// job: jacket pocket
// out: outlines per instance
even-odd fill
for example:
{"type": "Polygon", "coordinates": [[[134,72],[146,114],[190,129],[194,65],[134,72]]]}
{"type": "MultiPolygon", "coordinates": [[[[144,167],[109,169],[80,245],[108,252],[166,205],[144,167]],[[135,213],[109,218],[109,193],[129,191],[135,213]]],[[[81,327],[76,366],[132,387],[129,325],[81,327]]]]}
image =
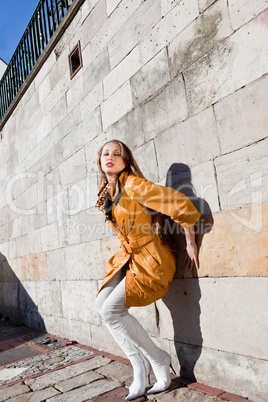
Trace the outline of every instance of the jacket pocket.
{"type": "Polygon", "coordinates": [[[155,269],[157,269],[162,266],[161,261],[161,260],[153,241],[142,248],[142,253],[144,257],[150,266],[151,267],[155,269]]]}

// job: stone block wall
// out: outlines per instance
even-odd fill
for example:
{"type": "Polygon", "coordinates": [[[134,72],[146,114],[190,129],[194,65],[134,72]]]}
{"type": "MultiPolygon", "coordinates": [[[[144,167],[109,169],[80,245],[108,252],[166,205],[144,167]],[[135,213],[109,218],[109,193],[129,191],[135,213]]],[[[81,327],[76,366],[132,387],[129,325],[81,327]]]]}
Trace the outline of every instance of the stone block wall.
{"type": "Polygon", "coordinates": [[[268,91],[268,0],[176,0],[80,0],[81,6],[54,46],[38,73],[28,80],[27,89],[1,130],[0,159],[0,312],[33,327],[114,353],[122,354],[116,343],[112,340],[95,309],[95,298],[104,273],[106,261],[119,246],[118,240],[104,223],[103,216],[94,208],[98,188],[96,162],[97,151],[105,141],[116,137],[128,144],[146,177],[157,183],[178,188],[191,197],[204,215],[197,229],[200,265],[199,272],[184,271],[179,257],[177,271],[169,292],[164,299],[148,307],[132,310],[156,342],[170,352],[177,372],[206,384],[259,401],[266,401],[268,364],[267,315],[268,233],[268,174],[268,91]],[[80,39],[84,67],[70,80],[68,54],[80,39]]]}

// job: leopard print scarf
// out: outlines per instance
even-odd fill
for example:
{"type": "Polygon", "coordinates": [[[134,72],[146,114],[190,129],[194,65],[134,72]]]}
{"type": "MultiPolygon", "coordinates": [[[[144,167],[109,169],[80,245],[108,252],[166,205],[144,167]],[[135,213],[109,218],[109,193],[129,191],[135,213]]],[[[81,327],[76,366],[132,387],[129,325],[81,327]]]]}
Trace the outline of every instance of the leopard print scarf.
{"type": "Polygon", "coordinates": [[[113,205],[117,205],[118,202],[121,197],[122,193],[120,185],[119,177],[114,178],[111,182],[108,182],[107,178],[105,178],[98,192],[98,199],[96,203],[95,207],[104,213],[105,217],[105,221],[108,220],[113,220],[112,213],[112,211],[113,205]]]}

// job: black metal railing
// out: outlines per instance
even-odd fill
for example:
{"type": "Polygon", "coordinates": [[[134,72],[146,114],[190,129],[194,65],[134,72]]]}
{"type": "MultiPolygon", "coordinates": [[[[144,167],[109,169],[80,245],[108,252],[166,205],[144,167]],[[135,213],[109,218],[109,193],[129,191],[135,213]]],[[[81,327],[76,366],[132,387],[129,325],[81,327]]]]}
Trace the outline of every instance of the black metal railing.
{"type": "Polygon", "coordinates": [[[34,13],[16,49],[0,81],[0,120],[2,118],[11,103],[25,80],[33,68],[39,57],[45,48],[70,6],[76,0],[40,0],[34,13]]]}

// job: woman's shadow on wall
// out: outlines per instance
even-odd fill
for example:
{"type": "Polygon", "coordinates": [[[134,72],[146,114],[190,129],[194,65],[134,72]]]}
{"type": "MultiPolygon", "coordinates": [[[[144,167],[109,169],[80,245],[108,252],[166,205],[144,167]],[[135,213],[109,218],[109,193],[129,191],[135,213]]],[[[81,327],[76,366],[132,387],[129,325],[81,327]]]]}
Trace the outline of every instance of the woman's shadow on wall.
{"type": "MultiPolygon", "coordinates": [[[[171,235],[173,244],[178,252],[176,259],[176,274],[170,286],[170,290],[162,300],[169,310],[172,318],[174,330],[174,342],[175,350],[180,366],[180,376],[191,380],[196,381],[194,370],[196,363],[201,355],[203,340],[200,325],[200,304],[201,292],[199,284],[197,269],[187,270],[183,263],[186,253],[182,251],[186,244],[184,232],[181,227],[169,218],[165,218],[165,223],[167,228],[167,232],[171,235]]],[[[195,192],[192,182],[190,169],[186,164],[179,163],[171,165],[167,175],[166,182],[166,186],[173,188],[185,194],[193,203],[200,212],[201,216],[195,227],[198,250],[200,249],[204,235],[212,229],[213,223],[212,213],[208,204],[204,199],[198,197],[195,192]]]]}

